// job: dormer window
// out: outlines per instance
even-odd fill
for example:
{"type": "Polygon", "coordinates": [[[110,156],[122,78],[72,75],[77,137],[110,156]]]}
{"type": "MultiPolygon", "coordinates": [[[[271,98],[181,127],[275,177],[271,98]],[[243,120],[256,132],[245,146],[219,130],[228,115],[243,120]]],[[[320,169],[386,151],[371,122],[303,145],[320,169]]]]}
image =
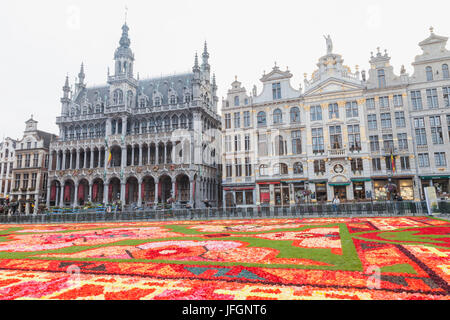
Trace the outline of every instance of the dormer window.
{"type": "Polygon", "coordinates": [[[171,105],[175,105],[176,103],[176,96],[175,95],[171,95],[170,98],[170,103],[171,105]]]}
{"type": "Polygon", "coordinates": [[[239,106],[240,102],[239,100],[239,96],[235,96],[234,99],[234,106],[239,106]]]}
{"type": "Polygon", "coordinates": [[[272,86],[273,98],[274,100],[281,99],[281,84],[279,83],[273,83],[272,86]]]}
{"type": "Polygon", "coordinates": [[[191,97],[189,93],[186,93],[185,96],[185,103],[190,103],[191,97]]]}
{"type": "Polygon", "coordinates": [[[449,74],[449,69],[447,64],[443,64],[442,67],[443,77],[444,79],[448,79],[450,77],[449,74]]]}
{"type": "Polygon", "coordinates": [[[384,69],[380,69],[379,71],[378,69],[378,82],[379,88],[385,88],[386,86],[385,73],[384,69]]]}
{"type": "Polygon", "coordinates": [[[432,67],[428,66],[427,68],[426,66],[426,75],[427,81],[433,81],[433,72],[432,67]]]}
{"type": "Polygon", "coordinates": [[[161,101],[160,97],[156,97],[155,99],[155,103],[154,103],[156,107],[159,107],[161,105],[161,101]]]}

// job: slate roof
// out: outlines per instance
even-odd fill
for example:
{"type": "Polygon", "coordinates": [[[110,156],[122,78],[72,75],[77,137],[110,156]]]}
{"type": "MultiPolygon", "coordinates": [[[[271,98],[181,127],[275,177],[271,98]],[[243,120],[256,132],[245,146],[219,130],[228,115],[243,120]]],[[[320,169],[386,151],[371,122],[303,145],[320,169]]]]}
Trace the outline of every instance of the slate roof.
{"type": "MultiPolygon", "coordinates": [[[[137,93],[146,95],[150,100],[150,104],[152,104],[154,91],[159,92],[162,96],[162,105],[169,104],[169,89],[173,89],[175,91],[179,101],[183,101],[184,93],[186,88],[192,93],[192,82],[194,75],[193,73],[183,73],[185,74],[180,74],[139,80],[137,93]]],[[[86,95],[89,103],[95,105],[97,93],[102,102],[105,102],[109,97],[109,85],[102,86],[82,89],[82,90],[74,102],[78,105],[82,105],[86,95]]]]}

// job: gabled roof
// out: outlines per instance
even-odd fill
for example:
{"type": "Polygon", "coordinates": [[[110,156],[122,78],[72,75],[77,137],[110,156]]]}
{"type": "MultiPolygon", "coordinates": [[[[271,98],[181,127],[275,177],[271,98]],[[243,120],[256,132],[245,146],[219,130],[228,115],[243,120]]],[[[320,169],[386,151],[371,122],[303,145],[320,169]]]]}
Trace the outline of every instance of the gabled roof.
{"type": "Polygon", "coordinates": [[[352,82],[337,78],[331,77],[315,85],[314,85],[305,91],[305,96],[314,95],[318,93],[327,93],[343,91],[359,90],[365,87],[361,84],[356,84],[352,82]]]}
{"type": "Polygon", "coordinates": [[[419,46],[425,46],[427,45],[439,43],[446,42],[448,41],[448,37],[440,36],[437,35],[432,32],[428,38],[424,40],[419,43],[419,46]]]}
{"type": "Polygon", "coordinates": [[[260,80],[262,82],[266,82],[276,80],[284,79],[288,79],[292,77],[293,76],[288,70],[284,72],[280,70],[277,66],[274,66],[272,70],[269,74],[265,74],[260,80]]]}

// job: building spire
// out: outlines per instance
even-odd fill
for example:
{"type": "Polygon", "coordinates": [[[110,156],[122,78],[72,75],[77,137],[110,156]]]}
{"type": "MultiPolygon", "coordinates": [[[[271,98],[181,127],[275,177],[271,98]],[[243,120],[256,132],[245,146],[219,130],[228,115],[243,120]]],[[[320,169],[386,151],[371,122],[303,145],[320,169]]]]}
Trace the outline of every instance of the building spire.
{"type": "MultiPolygon", "coordinates": [[[[203,59],[202,66],[202,70],[209,73],[210,69],[209,61],[208,61],[210,56],[208,52],[207,46],[207,42],[205,40],[204,46],[204,50],[202,56],[202,61],[203,59]]],[[[209,75],[207,77],[209,80],[209,75]]]]}
{"type": "Polygon", "coordinates": [[[193,71],[196,72],[194,71],[199,71],[198,56],[197,52],[196,51],[194,64],[193,71]]]}
{"type": "Polygon", "coordinates": [[[127,25],[126,20],[124,24],[122,27],[122,35],[119,43],[121,48],[129,48],[131,42],[128,35],[129,28],[127,25]]]}
{"type": "Polygon", "coordinates": [[[78,75],[80,85],[81,84],[85,83],[84,82],[85,77],[84,68],[84,63],[81,64],[80,73],[78,75]]]}

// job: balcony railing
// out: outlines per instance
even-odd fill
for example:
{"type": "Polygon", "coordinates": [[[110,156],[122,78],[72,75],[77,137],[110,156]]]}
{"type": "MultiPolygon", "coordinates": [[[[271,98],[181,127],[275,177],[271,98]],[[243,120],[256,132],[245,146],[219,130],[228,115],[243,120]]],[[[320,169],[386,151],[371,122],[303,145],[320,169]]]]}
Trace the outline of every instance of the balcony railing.
{"type": "Polygon", "coordinates": [[[330,149],[329,152],[329,156],[332,157],[341,157],[346,155],[346,149],[340,148],[342,149],[330,149]]]}

